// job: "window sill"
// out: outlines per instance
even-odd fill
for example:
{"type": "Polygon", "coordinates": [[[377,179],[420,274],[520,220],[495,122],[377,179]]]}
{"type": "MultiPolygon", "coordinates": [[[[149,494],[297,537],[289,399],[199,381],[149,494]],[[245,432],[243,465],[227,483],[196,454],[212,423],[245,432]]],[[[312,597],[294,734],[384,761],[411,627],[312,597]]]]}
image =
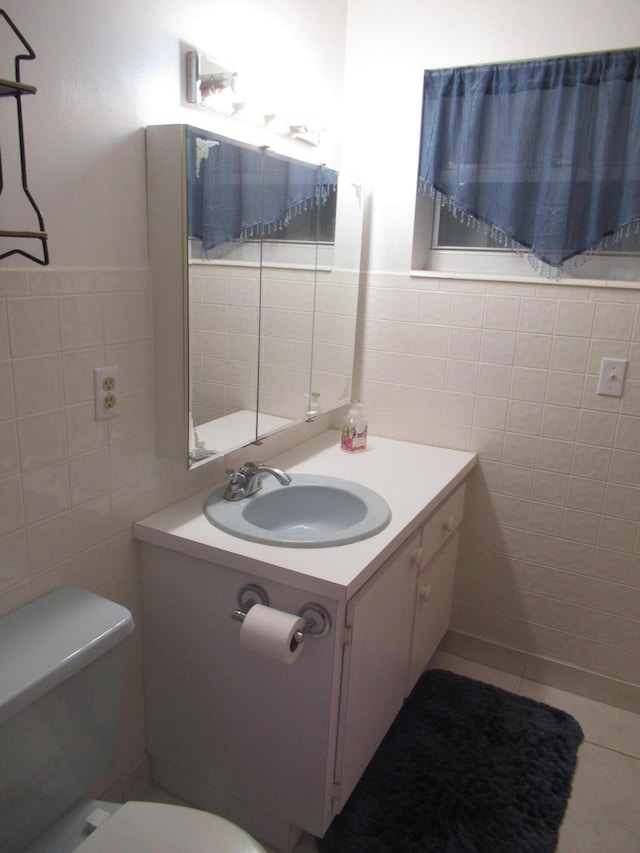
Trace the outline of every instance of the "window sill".
{"type": "Polygon", "coordinates": [[[640,290],[640,281],[611,280],[580,278],[568,278],[556,279],[542,275],[526,275],[478,273],[470,272],[454,272],[443,270],[410,270],[410,277],[417,278],[506,283],[511,284],[525,284],[586,287],[594,288],[640,290]]]}

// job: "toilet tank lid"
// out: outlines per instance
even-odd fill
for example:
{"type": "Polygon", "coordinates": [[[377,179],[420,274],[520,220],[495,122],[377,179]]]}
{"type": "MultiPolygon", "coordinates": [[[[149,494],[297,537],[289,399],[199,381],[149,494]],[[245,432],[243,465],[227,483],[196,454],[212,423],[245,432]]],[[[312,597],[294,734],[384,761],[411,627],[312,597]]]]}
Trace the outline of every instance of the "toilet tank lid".
{"type": "Polygon", "coordinates": [[[134,627],[133,617],[128,609],[99,595],[77,587],[64,587],[53,591],[0,618],[0,724],[8,719],[125,639],[134,627]]]}

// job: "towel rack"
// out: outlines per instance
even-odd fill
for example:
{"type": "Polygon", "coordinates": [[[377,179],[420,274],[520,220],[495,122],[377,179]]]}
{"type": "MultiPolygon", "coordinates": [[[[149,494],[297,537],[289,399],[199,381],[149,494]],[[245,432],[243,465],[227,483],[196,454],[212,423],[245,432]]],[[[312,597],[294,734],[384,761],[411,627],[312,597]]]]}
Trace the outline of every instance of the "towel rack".
{"type": "MultiPolygon", "coordinates": [[[[25,59],[30,60],[35,59],[35,53],[15,25],[4,11],[0,8],[0,18],[6,22],[25,49],[26,53],[16,55],[14,62],[14,80],[0,79],[0,97],[14,97],[16,101],[18,132],[22,185],[22,189],[32,208],[38,220],[38,230],[0,230],[0,237],[18,239],[36,239],[40,241],[42,248],[42,258],[24,249],[14,248],[0,253],[0,259],[7,257],[14,254],[19,254],[42,265],[48,265],[49,261],[48,246],[47,242],[48,238],[42,215],[28,188],[27,182],[25,148],[22,115],[22,96],[36,93],[36,87],[20,82],[20,62],[25,59]]],[[[0,160],[0,194],[3,185],[0,160]]]]}

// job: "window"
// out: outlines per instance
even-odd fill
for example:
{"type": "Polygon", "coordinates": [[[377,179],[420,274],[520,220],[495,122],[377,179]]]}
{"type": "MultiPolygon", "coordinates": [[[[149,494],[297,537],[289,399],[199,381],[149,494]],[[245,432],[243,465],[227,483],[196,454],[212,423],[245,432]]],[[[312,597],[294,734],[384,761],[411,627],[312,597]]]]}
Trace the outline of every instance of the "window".
{"type": "MultiPolygon", "coordinates": [[[[439,192],[433,198],[428,194],[417,192],[412,269],[439,272],[444,275],[465,274],[517,277],[540,276],[540,269],[535,269],[528,254],[500,241],[500,236],[483,223],[471,222],[449,208],[439,192]]],[[[594,285],[601,281],[640,282],[640,227],[632,224],[625,235],[596,252],[579,256],[559,274],[547,269],[549,275],[567,283],[576,279],[593,281],[594,285]]]]}
{"type": "Polygon", "coordinates": [[[640,281],[640,50],[631,50],[513,64],[425,72],[419,179],[415,222],[413,268],[485,275],[532,276],[531,263],[554,277],[640,281]]]}

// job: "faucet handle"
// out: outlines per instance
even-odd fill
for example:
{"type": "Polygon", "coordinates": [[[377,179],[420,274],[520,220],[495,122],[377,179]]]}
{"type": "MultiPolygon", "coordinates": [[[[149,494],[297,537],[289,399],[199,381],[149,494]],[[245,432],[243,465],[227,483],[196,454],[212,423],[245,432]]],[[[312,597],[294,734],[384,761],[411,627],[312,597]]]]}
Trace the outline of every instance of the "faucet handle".
{"type": "Polygon", "coordinates": [[[248,480],[243,470],[227,469],[225,472],[229,478],[227,486],[223,496],[227,500],[231,500],[238,499],[245,488],[247,484],[248,480]]]}

